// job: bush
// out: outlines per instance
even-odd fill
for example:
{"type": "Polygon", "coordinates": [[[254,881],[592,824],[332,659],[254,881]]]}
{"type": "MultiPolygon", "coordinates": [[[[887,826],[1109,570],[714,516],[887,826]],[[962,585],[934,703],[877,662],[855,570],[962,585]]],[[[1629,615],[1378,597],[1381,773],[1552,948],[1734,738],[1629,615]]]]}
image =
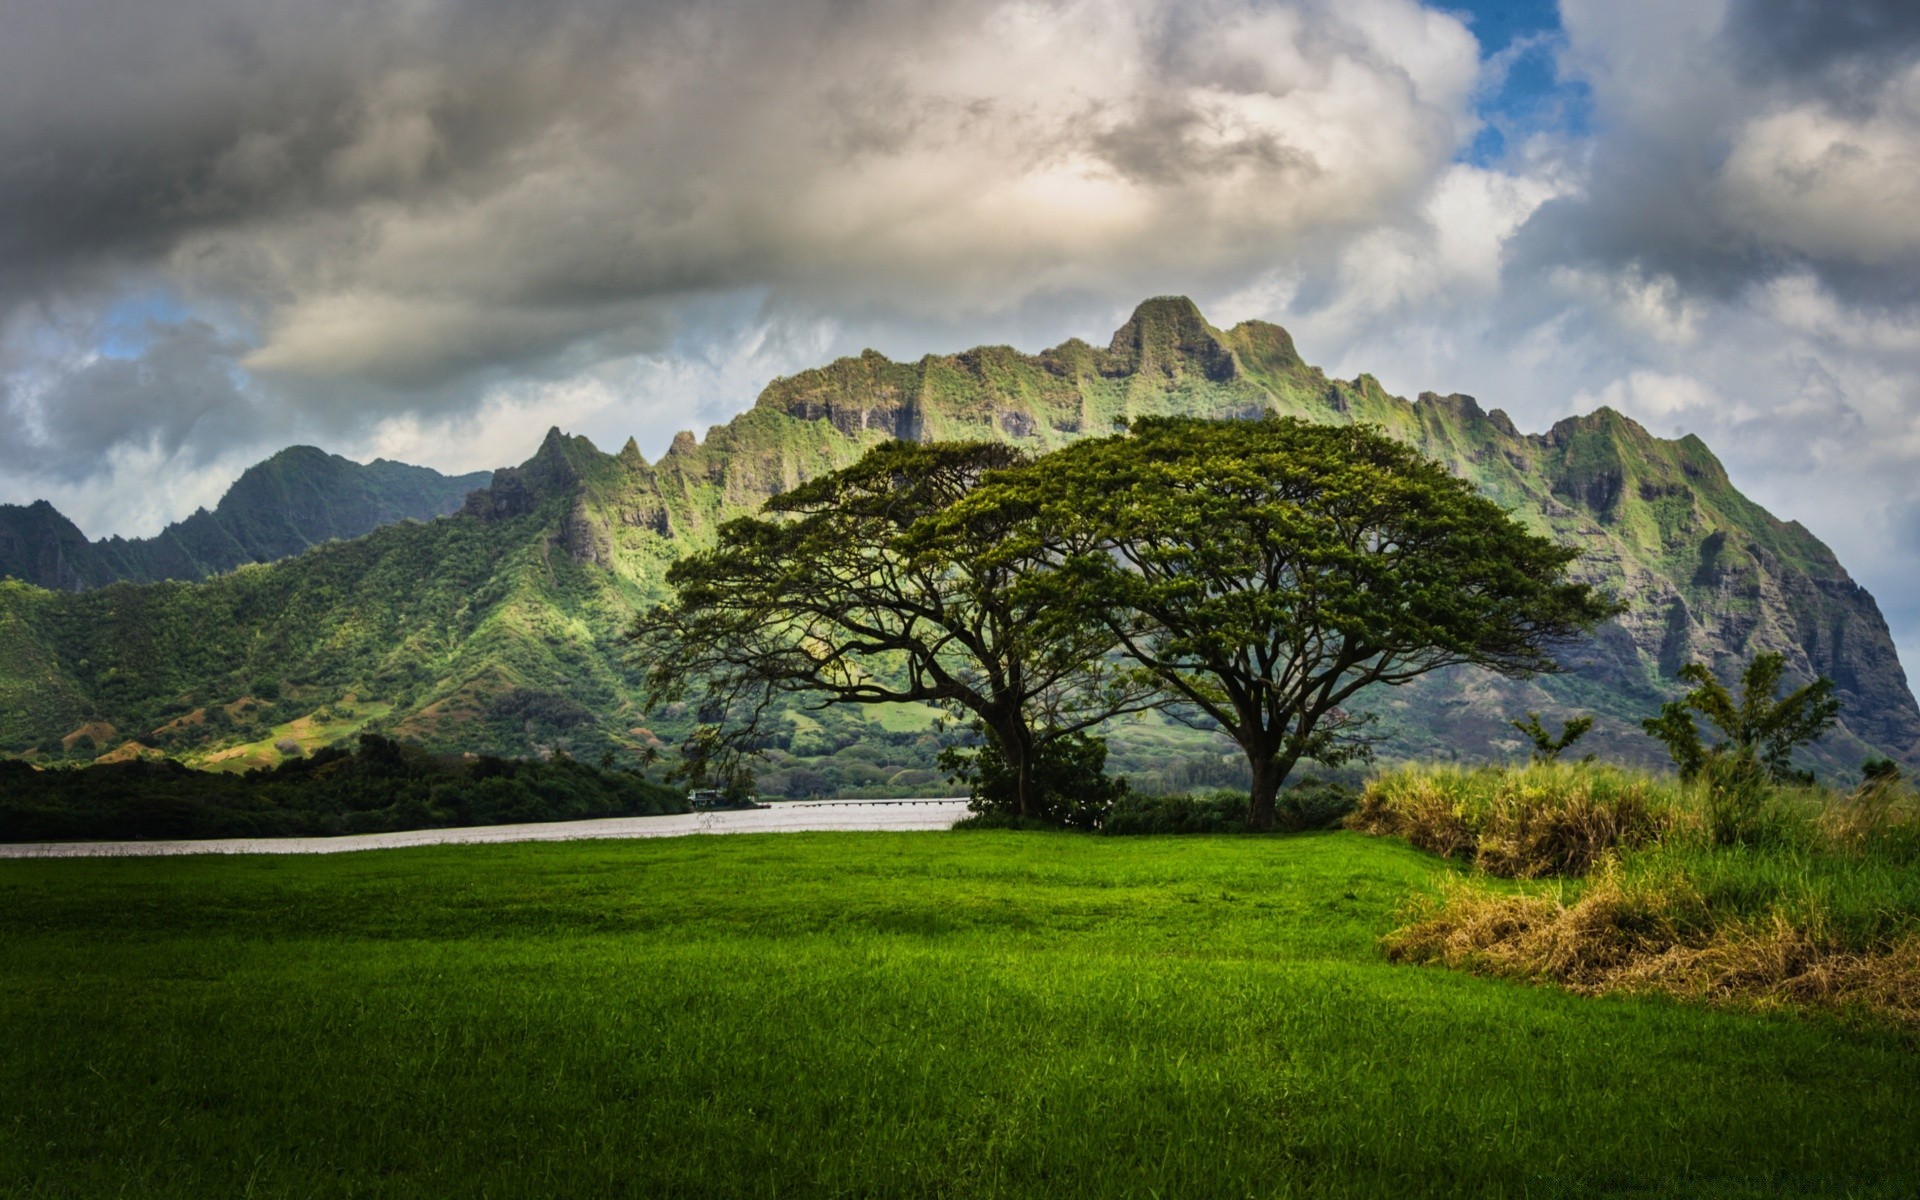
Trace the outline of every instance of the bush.
{"type": "Polygon", "coordinates": [[[1037,832],[1056,832],[1060,829],[1059,825],[1031,817],[1023,817],[1016,814],[994,811],[976,812],[954,824],[952,828],[958,830],[1007,830],[1037,832]]]}
{"type": "Polygon", "coordinates": [[[1245,793],[1228,790],[1219,790],[1203,795],[1129,796],[1114,805],[1107,815],[1101,831],[1110,835],[1206,834],[1241,833],[1246,832],[1249,798],[1245,793]]]}
{"type": "Polygon", "coordinates": [[[685,811],[685,796],[627,772],[597,769],[559,756],[547,763],[486,757],[471,760],[437,757],[419,748],[373,734],[362,734],[357,750],[327,746],[310,757],[290,756],[274,767],[236,775],[195,771],[173,761],[137,761],[41,772],[24,763],[0,783],[0,841],[255,836],[372,832],[503,821],[540,821],[685,811]]]}
{"type": "MultiPolygon", "coordinates": [[[[1101,830],[1114,835],[1247,833],[1250,795],[1243,791],[1220,789],[1201,795],[1129,796],[1112,807],[1101,830]]],[[[1353,794],[1338,785],[1309,779],[1280,793],[1276,801],[1276,828],[1286,833],[1335,828],[1356,808],[1353,794]]]]}
{"type": "MultiPolygon", "coordinates": [[[[1047,826],[1092,830],[1100,827],[1113,805],[1132,794],[1126,780],[1105,775],[1106,745],[1103,739],[1082,734],[1070,734],[1055,739],[1035,756],[1031,778],[1036,795],[1029,798],[1034,811],[1025,815],[1047,826]]],[[[942,753],[939,764],[957,781],[969,786],[972,813],[1020,816],[1015,773],[1009,769],[997,746],[990,741],[968,752],[955,747],[942,753]]]]}
{"type": "Polygon", "coordinates": [[[1308,778],[1281,792],[1276,800],[1276,824],[1281,831],[1302,832],[1339,827],[1357,809],[1357,802],[1352,792],[1337,784],[1308,778]]]}

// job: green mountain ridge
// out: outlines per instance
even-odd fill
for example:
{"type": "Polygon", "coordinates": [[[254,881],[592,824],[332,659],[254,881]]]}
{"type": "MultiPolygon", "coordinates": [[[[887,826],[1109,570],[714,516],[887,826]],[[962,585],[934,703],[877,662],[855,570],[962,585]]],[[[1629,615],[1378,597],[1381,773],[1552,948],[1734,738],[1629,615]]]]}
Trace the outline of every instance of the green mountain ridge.
{"type": "Polygon", "coordinates": [[[89,541],[76,525],[43,499],[26,506],[0,505],[0,574],[53,590],[81,591],[118,581],[198,580],[245,565],[282,559],[328,540],[356,537],[398,520],[429,520],[456,510],[469,492],[487,482],[487,472],[450,477],[428,468],[380,459],[364,465],[310,446],[292,446],[245,470],[211,512],[202,508],[150,538],[112,537],[89,541]]]}
{"type": "MultiPolygon", "coordinates": [[[[1154,412],[1240,418],[1270,409],[1322,422],[1372,421],[1447,464],[1534,528],[1587,550],[1578,570],[1630,600],[1631,610],[1566,656],[1568,674],[1520,683],[1460,670],[1372,696],[1389,756],[1499,760],[1525,751],[1506,721],[1529,710],[1600,717],[1585,747],[1626,762],[1659,763],[1662,752],[1637,726],[1674,692],[1673,669],[1698,658],[1727,673],[1762,649],[1786,652],[1793,671],[1836,679],[1845,726],[1819,748],[1819,764],[1839,771],[1875,751],[1920,766],[1920,717],[1877,606],[1814,536],[1743,498],[1699,438],[1661,439],[1607,408],[1529,435],[1464,395],[1394,398],[1369,376],[1337,381],[1302,361],[1284,329],[1257,321],[1218,331],[1186,299],[1163,297],[1143,303],[1104,349],[1076,339],[1034,356],[997,345],[900,364],[871,351],[770,383],[753,407],[698,440],[684,432],[651,464],[631,441],[616,455],[554,429],[527,463],[498,471],[452,516],[424,524],[392,525],[267,566],[248,566],[198,584],[116,585],[74,596],[0,583],[0,747],[71,757],[109,746],[122,756],[156,746],[194,761],[242,765],[273,760],[275,741],[310,745],[370,724],[442,749],[630,755],[675,740],[692,716],[672,709],[646,721],[620,635],[635,610],[664,596],[664,571],[687,549],[709,544],[719,523],[812,476],[847,464],[885,438],[1002,438],[1042,451],[1154,412]]],[[[794,711],[777,739],[762,786],[771,793],[942,789],[931,759],[947,740],[924,711],[794,711]]],[[[1215,739],[1154,719],[1113,725],[1114,764],[1162,787],[1231,782],[1235,756],[1215,739]]]]}

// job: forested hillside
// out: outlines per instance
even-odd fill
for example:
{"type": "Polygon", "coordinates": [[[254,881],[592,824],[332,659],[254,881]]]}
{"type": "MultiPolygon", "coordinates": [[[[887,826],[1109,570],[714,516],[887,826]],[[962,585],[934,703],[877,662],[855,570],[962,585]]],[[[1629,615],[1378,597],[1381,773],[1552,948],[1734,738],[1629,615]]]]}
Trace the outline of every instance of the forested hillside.
{"type": "MultiPolygon", "coordinates": [[[[527,464],[500,471],[452,517],[400,525],[195,584],[115,585],[77,595],[0,583],[0,747],[50,759],[171,753],[201,764],[263,765],[369,727],[442,749],[526,753],[556,749],[629,761],[674,739],[691,718],[682,710],[643,720],[621,633],[638,607],[662,596],[664,570],[688,547],[708,544],[718,523],[889,438],[1004,438],[1039,450],[1115,429],[1121,420],[1157,412],[1237,418],[1270,408],[1319,422],[1374,422],[1452,467],[1535,529],[1584,549],[1580,572],[1630,601],[1632,608],[1569,657],[1569,675],[1517,684],[1462,670],[1374,696],[1389,756],[1478,759],[1522,752],[1508,721],[1529,709],[1599,716],[1586,747],[1629,762],[1662,759],[1637,722],[1675,692],[1673,670],[1696,658],[1724,671],[1763,649],[1783,650],[1796,674],[1825,673],[1838,683],[1843,727],[1820,751],[1826,766],[1852,765],[1872,749],[1920,764],[1920,717],[1876,605],[1813,535],[1747,501],[1699,439],[1662,440],[1606,408],[1530,435],[1464,396],[1391,397],[1369,376],[1337,381],[1301,361],[1284,329],[1257,321],[1218,331],[1185,299],[1146,302],[1104,349],[1076,340],[1034,356],[996,346],[898,364],[872,352],[769,384],[754,407],[699,441],[686,432],[653,464],[630,442],[616,455],[554,430],[527,464]]],[[[762,781],[769,793],[941,788],[932,757],[955,737],[923,710],[793,712],[762,781]]],[[[1244,768],[1228,746],[1160,719],[1117,724],[1112,764],[1150,787],[1230,782],[1244,768]]]]}
{"type": "Polygon", "coordinates": [[[486,483],[486,472],[451,477],[426,468],[381,459],[365,465],[308,446],[293,446],[244,471],[212,512],[202,509],[151,538],[105,538],[90,542],[74,523],[43,500],[27,506],[0,505],[0,575],[55,590],[78,591],[120,581],[200,580],[247,563],[269,562],[298,553],[326,540],[358,537],[382,525],[406,519],[428,520],[455,510],[470,491],[486,483]]]}

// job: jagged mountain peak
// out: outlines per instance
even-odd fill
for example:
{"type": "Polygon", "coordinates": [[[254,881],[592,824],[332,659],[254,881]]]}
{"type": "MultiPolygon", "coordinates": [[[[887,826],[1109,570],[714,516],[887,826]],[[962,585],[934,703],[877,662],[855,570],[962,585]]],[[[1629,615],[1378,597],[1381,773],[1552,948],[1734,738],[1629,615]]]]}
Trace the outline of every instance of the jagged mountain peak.
{"type": "Polygon", "coordinates": [[[1239,363],[1223,335],[1208,323],[1196,305],[1185,296],[1166,296],[1144,301],[1115,333],[1108,346],[1109,370],[1177,376],[1196,369],[1207,380],[1219,382],[1231,379],[1239,373],[1239,363]]]}

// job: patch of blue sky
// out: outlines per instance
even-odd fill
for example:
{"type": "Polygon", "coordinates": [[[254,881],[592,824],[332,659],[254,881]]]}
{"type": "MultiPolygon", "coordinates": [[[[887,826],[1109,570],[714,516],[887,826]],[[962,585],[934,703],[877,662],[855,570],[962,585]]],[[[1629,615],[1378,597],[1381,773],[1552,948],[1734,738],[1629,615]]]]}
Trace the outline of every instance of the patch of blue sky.
{"type": "Polygon", "coordinates": [[[1545,132],[1580,138],[1589,131],[1591,98],[1583,82],[1563,78],[1558,71],[1558,53],[1564,37],[1555,0],[1468,0],[1445,5],[1449,10],[1466,19],[1481,48],[1485,76],[1476,107],[1484,125],[1458,157],[1479,167],[1496,163],[1532,135],[1545,132]]]}
{"type": "Polygon", "coordinates": [[[110,305],[102,315],[97,327],[94,350],[104,357],[131,359],[140,357],[156,339],[160,327],[177,324],[193,314],[171,291],[164,288],[148,288],[126,294],[110,305]]]}

